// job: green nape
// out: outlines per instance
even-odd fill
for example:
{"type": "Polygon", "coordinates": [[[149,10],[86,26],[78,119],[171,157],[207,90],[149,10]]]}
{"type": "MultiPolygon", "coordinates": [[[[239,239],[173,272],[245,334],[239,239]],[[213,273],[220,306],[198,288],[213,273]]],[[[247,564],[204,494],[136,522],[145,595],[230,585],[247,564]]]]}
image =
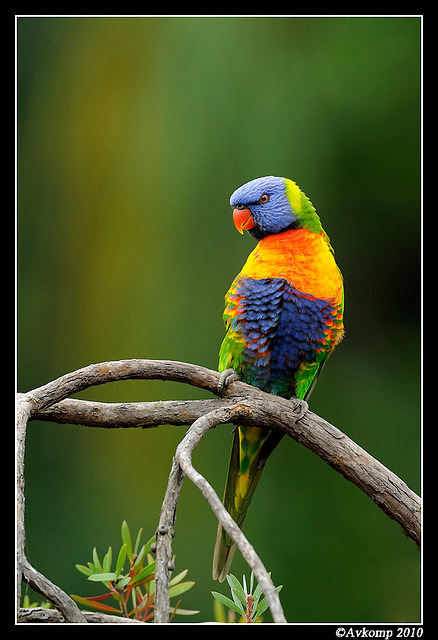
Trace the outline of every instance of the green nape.
{"type": "Polygon", "coordinates": [[[298,186],[295,182],[288,178],[284,178],[286,187],[286,194],[294,212],[299,219],[302,227],[314,233],[323,234],[326,239],[328,244],[330,245],[330,241],[322,226],[320,219],[315,208],[310,200],[302,190],[298,186]]]}

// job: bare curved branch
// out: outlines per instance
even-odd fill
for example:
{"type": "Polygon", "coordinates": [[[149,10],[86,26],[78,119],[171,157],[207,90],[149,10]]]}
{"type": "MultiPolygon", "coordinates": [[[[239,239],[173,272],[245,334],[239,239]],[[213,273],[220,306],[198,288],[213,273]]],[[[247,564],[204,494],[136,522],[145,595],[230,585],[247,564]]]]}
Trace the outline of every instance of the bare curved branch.
{"type": "Polygon", "coordinates": [[[209,504],[213,512],[232,539],[252,570],[267,599],[274,622],[281,623],[286,622],[277,591],[266,569],[252,546],[226,510],[213,488],[208,482],[192,465],[191,456],[194,449],[208,430],[218,425],[238,420],[247,412],[247,408],[239,404],[229,407],[224,407],[216,409],[196,420],[177,447],[161,512],[160,521],[156,534],[157,550],[155,622],[167,622],[169,615],[168,582],[168,564],[171,559],[171,541],[176,514],[176,508],[183,477],[187,476],[201,492],[209,504]]]}

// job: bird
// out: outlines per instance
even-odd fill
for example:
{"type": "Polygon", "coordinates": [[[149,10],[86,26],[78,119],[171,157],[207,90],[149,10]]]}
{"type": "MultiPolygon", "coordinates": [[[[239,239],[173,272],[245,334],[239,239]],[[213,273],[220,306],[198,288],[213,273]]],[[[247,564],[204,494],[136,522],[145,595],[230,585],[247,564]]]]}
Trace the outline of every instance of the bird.
{"type": "MultiPolygon", "coordinates": [[[[258,242],[226,293],[224,315],[225,333],[219,353],[220,390],[228,386],[235,378],[269,393],[293,400],[293,408],[299,412],[298,419],[302,418],[308,408],[307,401],[328,358],[344,335],[344,290],[342,273],[336,263],[330,240],[311,201],[292,179],[274,176],[264,176],[250,181],[237,188],[230,197],[234,225],[240,233],[247,232],[258,242]]],[[[236,426],[234,433],[223,504],[238,526],[242,528],[249,506],[267,459],[279,443],[283,435],[279,430],[262,427],[236,426]]],[[[229,572],[235,551],[235,545],[219,522],[213,558],[213,579],[223,582],[229,572]]]]}

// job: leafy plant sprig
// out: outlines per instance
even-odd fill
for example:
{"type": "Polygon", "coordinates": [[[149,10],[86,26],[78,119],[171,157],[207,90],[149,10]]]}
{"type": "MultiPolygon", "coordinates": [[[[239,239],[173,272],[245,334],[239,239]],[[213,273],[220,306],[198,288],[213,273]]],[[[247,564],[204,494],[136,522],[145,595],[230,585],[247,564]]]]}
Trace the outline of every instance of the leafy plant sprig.
{"type": "MultiPolygon", "coordinates": [[[[127,522],[123,521],[121,528],[122,545],[117,556],[115,570],[112,569],[112,550],[110,546],[101,563],[95,546],[92,550],[92,562],[87,562],[87,566],[79,564],[75,567],[92,582],[100,582],[108,589],[108,593],[91,597],[71,596],[78,604],[110,614],[120,614],[124,617],[130,617],[145,622],[151,620],[154,616],[154,582],[156,562],[151,553],[156,538],[152,537],[140,547],[143,528],[139,529],[134,546],[127,522]],[[117,602],[117,607],[102,602],[112,597],[117,602]],[[128,571],[125,570],[126,559],[129,563],[128,571]]],[[[169,581],[169,598],[179,596],[192,587],[195,583],[191,581],[182,582],[188,572],[187,568],[169,581]]],[[[171,614],[192,615],[200,612],[178,608],[181,600],[174,606],[170,608],[171,614]]]]}
{"type": "MultiPolygon", "coordinates": [[[[249,588],[248,590],[245,574],[242,579],[243,584],[232,574],[227,575],[226,578],[231,591],[232,599],[218,592],[211,592],[214,598],[219,602],[231,610],[239,614],[242,618],[241,622],[248,623],[252,623],[261,622],[261,617],[268,607],[268,603],[265,597],[262,597],[262,591],[259,585],[255,581],[253,572],[251,572],[249,588]]],[[[276,588],[278,593],[282,588],[282,584],[276,588]]]]}

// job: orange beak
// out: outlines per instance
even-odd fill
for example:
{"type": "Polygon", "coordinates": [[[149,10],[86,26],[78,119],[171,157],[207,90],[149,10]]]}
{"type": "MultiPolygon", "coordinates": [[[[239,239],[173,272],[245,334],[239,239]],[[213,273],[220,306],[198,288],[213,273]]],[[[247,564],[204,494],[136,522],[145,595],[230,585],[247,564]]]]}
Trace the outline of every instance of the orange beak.
{"type": "Polygon", "coordinates": [[[243,231],[250,229],[256,226],[251,211],[248,209],[233,209],[233,221],[235,226],[239,233],[243,234],[243,231]]]}

